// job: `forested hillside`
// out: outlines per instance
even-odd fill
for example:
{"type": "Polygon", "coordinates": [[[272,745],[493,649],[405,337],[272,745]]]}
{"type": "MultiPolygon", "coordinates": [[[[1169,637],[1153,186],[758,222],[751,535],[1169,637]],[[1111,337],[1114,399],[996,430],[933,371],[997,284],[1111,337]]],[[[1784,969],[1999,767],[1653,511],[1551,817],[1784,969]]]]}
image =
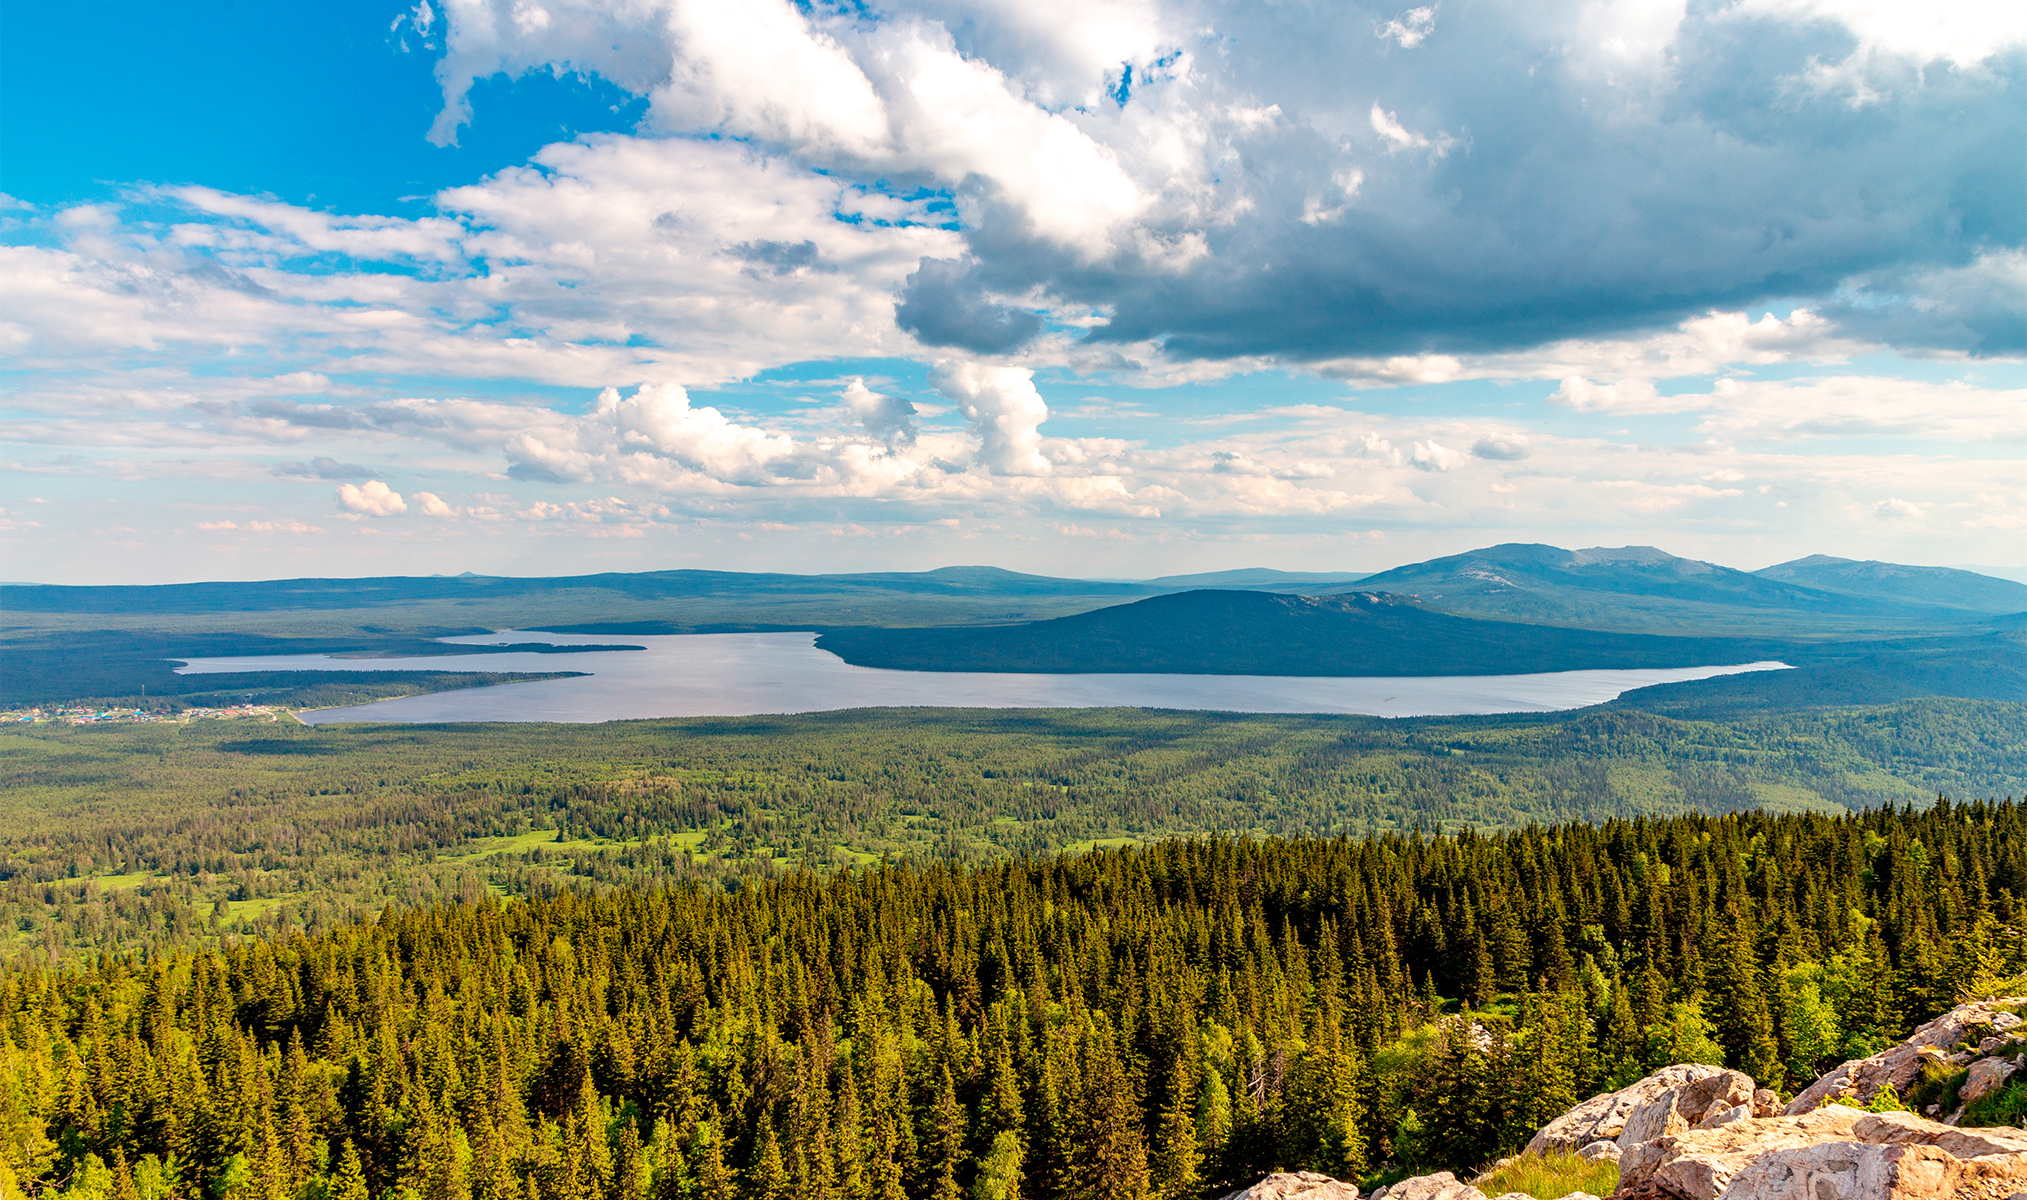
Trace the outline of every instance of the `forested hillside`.
{"type": "Polygon", "coordinates": [[[1923,700],[1882,708],[1712,722],[1672,720],[1629,711],[1432,720],[1094,710],[1009,712],[906,710],[568,726],[304,726],[223,722],[90,728],[35,726],[0,731],[0,961],[24,954],[168,946],[289,925],[321,929],[382,908],[498,891],[539,897],[565,885],[656,885],[679,879],[763,876],[800,865],[866,864],[886,855],[932,855],[963,861],[1219,830],[1253,836],[1508,827],[1537,822],[1752,808],[1836,811],[1950,795],[1974,798],[2027,794],[2027,705],[1923,700]]]}
{"type": "Polygon", "coordinates": [[[1705,666],[1771,660],[1794,655],[1794,644],[1773,639],[1681,637],[1605,632],[1464,617],[1433,610],[1403,596],[1362,592],[1323,597],[1214,589],[1155,597],[1069,616],[1011,626],[828,630],[816,644],[855,665],[910,670],[1078,673],[1129,672],[1336,676],[1492,675],[1608,668],[1705,666]]]}
{"type": "Polygon", "coordinates": [[[733,889],[702,885],[502,904],[485,897],[304,937],[10,974],[0,986],[0,1186],[61,1191],[65,1199],[656,1200],[1206,1196],[1274,1167],[1314,1167],[1346,1178],[1480,1164],[1583,1096],[1669,1061],[1722,1059],[1789,1090],[1839,1056],[1866,1052],[1955,1000],[2027,967],[2027,816],[2017,804],[1939,805],[1837,818],[1755,813],[1528,829],[1491,837],[1259,842],[1203,839],[1093,855],[792,876],[733,889]]]}

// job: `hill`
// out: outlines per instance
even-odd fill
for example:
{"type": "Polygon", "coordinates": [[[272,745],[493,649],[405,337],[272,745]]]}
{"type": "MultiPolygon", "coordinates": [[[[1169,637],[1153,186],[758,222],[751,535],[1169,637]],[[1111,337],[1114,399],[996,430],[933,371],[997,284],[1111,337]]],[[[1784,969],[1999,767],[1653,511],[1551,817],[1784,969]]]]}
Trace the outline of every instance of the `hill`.
{"type": "Polygon", "coordinates": [[[1072,616],[1011,626],[927,629],[850,629],[825,632],[816,644],[855,665],[913,670],[1075,673],[1103,672],[1371,676],[1490,675],[1581,669],[1732,664],[1778,657],[1786,644],[1760,639],[1710,639],[1610,633],[1482,620],[1433,611],[1405,597],[1366,592],[1320,597],[1249,591],[1198,591],[1147,599],[1072,616]]]}
{"type": "Polygon", "coordinates": [[[1229,570],[1157,577],[1145,582],[1161,588],[1180,590],[1216,588],[1315,593],[1358,582],[1369,575],[1365,572],[1332,572],[1298,573],[1262,568],[1245,568],[1229,570]]]}
{"type": "Polygon", "coordinates": [[[1814,555],[1754,571],[1759,577],[1845,595],[1888,598],[1940,607],[1992,613],[2027,612],[2027,584],[1953,568],[1906,565],[1814,555]]]}
{"type": "Polygon", "coordinates": [[[1693,631],[1703,633],[1818,633],[1933,621],[1935,606],[1899,598],[1835,592],[1673,555],[1652,547],[1566,549],[1538,544],[1504,544],[1380,572],[1359,582],[1359,589],[1409,594],[1436,610],[1482,618],[1629,631],[1693,631]]]}

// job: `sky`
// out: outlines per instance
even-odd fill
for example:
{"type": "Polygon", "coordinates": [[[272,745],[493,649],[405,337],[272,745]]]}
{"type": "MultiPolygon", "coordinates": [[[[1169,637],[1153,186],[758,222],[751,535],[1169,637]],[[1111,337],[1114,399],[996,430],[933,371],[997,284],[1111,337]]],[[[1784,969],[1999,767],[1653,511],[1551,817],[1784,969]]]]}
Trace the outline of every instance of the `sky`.
{"type": "Polygon", "coordinates": [[[11,5],[0,71],[0,579],[68,584],[451,572],[546,574],[686,568],[848,572],[984,563],[1049,574],[1126,578],[1237,567],[1369,571],[1498,542],[1646,546],[1750,569],[1807,554],[2027,570],[2027,5],[1967,0],[1451,0],[1423,6],[1205,0],[424,0],[420,2],[11,5]]]}

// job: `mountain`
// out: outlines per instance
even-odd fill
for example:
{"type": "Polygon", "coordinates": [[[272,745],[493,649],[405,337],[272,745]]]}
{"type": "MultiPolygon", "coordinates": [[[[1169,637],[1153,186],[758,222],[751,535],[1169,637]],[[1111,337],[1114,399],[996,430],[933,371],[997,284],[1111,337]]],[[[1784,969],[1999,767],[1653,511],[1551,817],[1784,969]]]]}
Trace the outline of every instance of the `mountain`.
{"type": "Polygon", "coordinates": [[[2027,584],[1953,568],[1905,565],[1814,555],[1754,571],[1758,577],[1846,595],[1870,597],[1887,597],[1922,604],[1987,613],[2011,613],[2027,611],[2027,584]]]}
{"type": "Polygon", "coordinates": [[[1237,589],[1311,593],[1330,590],[1365,579],[1369,573],[1349,572],[1296,573],[1263,568],[1247,568],[1219,571],[1158,577],[1144,582],[1154,587],[1179,590],[1214,589],[1237,589]]]}
{"type": "Polygon", "coordinates": [[[1844,631],[1856,628],[1900,625],[1935,617],[1935,607],[1895,597],[1872,597],[1829,591],[1669,554],[1651,546],[1567,550],[1541,544],[1504,544],[1381,572],[1359,581],[1358,589],[1413,595],[1431,609],[1482,618],[1626,631],[1769,634],[1844,631]]]}
{"type": "Polygon", "coordinates": [[[1599,632],[1474,619],[1433,611],[1405,597],[1365,592],[1319,597],[1252,591],[1195,591],[1141,600],[1066,617],[1011,626],[834,630],[823,633],[816,644],[855,665],[910,670],[1075,673],[1103,672],[1371,676],[1489,675],[1582,669],[1735,664],[1777,657],[1786,647],[1777,642],[1735,638],[1707,639],[1599,632]]]}

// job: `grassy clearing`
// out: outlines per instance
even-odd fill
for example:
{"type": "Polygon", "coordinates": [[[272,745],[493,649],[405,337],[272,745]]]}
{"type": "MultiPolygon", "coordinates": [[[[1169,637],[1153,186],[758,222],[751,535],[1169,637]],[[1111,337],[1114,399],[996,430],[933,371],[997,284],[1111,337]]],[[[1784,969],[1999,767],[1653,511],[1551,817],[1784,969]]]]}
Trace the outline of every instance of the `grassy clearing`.
{"type": "Polygon", "coordinates": [[[1541,1200],[1557,1200],[1574,1192],[1583,1192],[1595,1196],[1608,1196],[1617,1187],[1619,1175],[1617,1163],[1585,1161],[1573,1152],[1564,1151],[1543,1155],[1521,1155],[1499,1167],[1474,1185],[1486,1196],[1496,1196],[1508,1193],[1523,1193],[1541,1200]]]}

